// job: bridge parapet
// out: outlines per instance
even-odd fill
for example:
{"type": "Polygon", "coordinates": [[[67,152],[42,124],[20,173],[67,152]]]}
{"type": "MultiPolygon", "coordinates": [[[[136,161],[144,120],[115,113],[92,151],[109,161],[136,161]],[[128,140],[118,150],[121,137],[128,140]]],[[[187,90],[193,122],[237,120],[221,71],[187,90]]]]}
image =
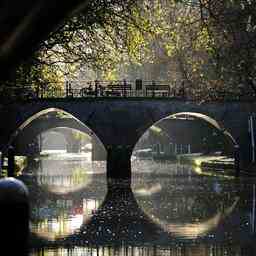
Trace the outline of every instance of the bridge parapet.
{"type": "Polygon", "coordinates": [[[77,98],[125,98],[129,97],[142,98],[169,98],[203,102],[208,101],[255,101],[256,95],[252,92],[245,92],[238,89],[227,89],[223,88],[219,89],[212,88],[208,89],[201,86],[194,88],[187,86],[183,83],[177,84],[171,81],[143,81],[138,79],[133,81],[120,80],[114,81],[104,81],[100,80],[90,81],[69,81],[61,83],[55,83],[39,84],[35,87],[26,84],[18,85],[13,85],[1,93],[3,97],[9,97],[14,99],[18,98],[23,99],[41,99],[64,98],[72,99],[77,98]]]}

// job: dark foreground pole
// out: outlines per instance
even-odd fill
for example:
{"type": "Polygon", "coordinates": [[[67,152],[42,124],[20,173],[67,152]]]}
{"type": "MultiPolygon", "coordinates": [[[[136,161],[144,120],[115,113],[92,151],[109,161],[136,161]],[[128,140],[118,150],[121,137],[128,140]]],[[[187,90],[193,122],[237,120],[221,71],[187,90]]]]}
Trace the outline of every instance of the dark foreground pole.
{"type": "Polygon", "coordinates": [[[11,255],[28,256],[28,248],[29,226],[29,212],[28,191],[25,185],[20,181],[13,178],[5,178],[0,180],[0,235],[1,247],[0,249],[2,252],[6,252],[5,255],[11,255]]]}

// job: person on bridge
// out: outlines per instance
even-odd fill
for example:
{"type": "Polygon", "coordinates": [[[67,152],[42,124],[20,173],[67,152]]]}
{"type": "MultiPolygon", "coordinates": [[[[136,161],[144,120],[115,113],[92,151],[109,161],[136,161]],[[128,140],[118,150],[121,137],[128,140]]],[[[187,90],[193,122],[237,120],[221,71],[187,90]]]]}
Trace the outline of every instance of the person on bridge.
{"type": "Polygon", "coordinates": [[[98,81],[100,80],[95,80],[95,97],[99,96],[103,96],[104,90],[102,84],[98,81]]]}
{"type": "Polygon", "coordinates": [[[94,87],[95,91],[95,97],[99,96],[98,95],[98,92],[99,82],[96,78],[95,83],[95,89],[94,87]]]}
{"type": "Polygon", "coordinates": [[[88,86],[87,91],[88,95],[92,95],[93,89],[93,87],[92,82],[88,82],[88,86]]]}
{"type": "Polygon", "coordinates": [[[100,82],[99,84],[98,87],[99,85],[98,91],[99,89],[99,96],[103,96],[104,94],[104,88],[102,84],[100,82]]]}
{"type": "Polygon", "coordinates": [[[185,99],[185,95],[186,97],[185,92],[185,85],[184,81],[182,81],[181,86],[178,93],[181,98],[184,99],[185,99]]]}

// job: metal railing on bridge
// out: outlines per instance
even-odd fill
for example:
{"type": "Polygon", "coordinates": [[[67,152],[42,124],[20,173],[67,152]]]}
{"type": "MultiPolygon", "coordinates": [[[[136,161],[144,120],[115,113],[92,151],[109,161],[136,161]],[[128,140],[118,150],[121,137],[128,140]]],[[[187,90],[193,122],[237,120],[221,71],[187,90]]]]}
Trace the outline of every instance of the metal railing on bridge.
{"type": "Polygon", "coordinates": [[[67,82],[65,86],[66,94],[65,92],[66,97],[127,97],[173,97],[174,93],[171,90],[171,84],[163,81],[144,81],[140,80],[130,81],[125,80],[109,81],[102,81],[96,80],[94,81],[86,81],[82,82],[72,81],[67,82]]]}
{"type": "Polygon", "coordinates": [[[200,88],[188,88],[183,85],[185,84],[179,85],[164,81],[143,81],[139,79],[133,81],[122,80],[116,81],[102,81],[98,80],[92,81],[68,81],[64,83],[54,83],[42,84],[36,87],[32,87],[27,85],[17,85],[8,88],[8,95],[4,92],[3,96],[7,96],[15,98],[28,99],[75,98],[89,98],[106,97],[123,98],[132,97],[155,98],[173,98],[185,100],[202,101],[217,101],[240,100],[256,100],[256,95],[252,93],[242,93],[239,91],[223,89],[217,90],[215,89],[207,90],[200,88]]]}

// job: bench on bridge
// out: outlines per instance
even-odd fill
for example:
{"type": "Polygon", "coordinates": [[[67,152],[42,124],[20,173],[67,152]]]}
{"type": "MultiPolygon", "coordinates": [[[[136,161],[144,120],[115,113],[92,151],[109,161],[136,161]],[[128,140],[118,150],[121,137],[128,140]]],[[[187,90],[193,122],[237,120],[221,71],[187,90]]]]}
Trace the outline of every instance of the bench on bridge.
{"type": "Polygon", "coordinates": [[[96,93],[95,90],[94,90],[90,88],[84,87],[85,88],[81,88],[79,93],[80,95],[80,97],[86,97],[90,96],[88,97],[92,96],[95,96],[96,93]]]}
{"type": "Polygon", "coordinates": [[[111,96],[122,97],[131,96],[132,94],[132,85],[130,84],[111,84],[107,86],[104,92],[105,96],[111,96]]]}
{"type": "Polygon", "coordinates": [[[169,97],[170,95],[170,86],[168,85],[163,85],[152,84],[148,85],[145,85],[146,91],[146,96],[159,97],[169,97]]]}

